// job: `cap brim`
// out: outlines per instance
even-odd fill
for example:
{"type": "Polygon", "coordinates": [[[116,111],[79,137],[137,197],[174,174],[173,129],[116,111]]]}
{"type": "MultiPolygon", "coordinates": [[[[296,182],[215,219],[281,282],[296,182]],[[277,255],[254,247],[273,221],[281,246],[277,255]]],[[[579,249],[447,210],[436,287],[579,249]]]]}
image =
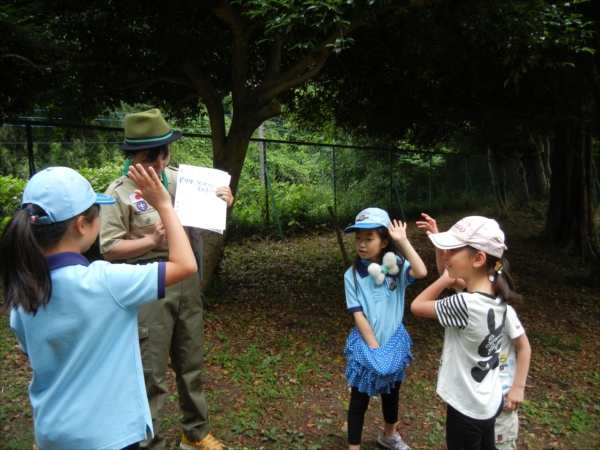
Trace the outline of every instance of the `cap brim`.
{"type": "Polygon", "coordinates": [[[461,241],[454,236],[448,232],[441,232],[443,233],[430,234],[428,235],[433,244],[438,248],[446,250],[449,249],[454,249],[467,246],[467,244],[461,241]]]}
{"type": "Polygon", "coordinates": [[[358,229],[374,229],[382,227],[384,225],[371,223],[367,223],[365,224],[356,224],[351,226],[344,229],[344,233],[349,233],[357,230],[358,229]]]}
{"type": "Polygon", "coordinates": [[[103,205],[114,204],[116,203],[116,199],[110,196],[104,195],[106,194],[95,193],[96,195],[96,200],[93,204],[103,205]]]}
{"type": "Polygon", "coordinates": [[[182,136],[182,132],[178,131],[173,131],[170,137],[160,141],[156,142],[149,143],[137,144],[124,143],[119,145],[119,149],[126,151],[137,151],[144,150],[161,146],[172,142],[178,139],[182,136]]]}

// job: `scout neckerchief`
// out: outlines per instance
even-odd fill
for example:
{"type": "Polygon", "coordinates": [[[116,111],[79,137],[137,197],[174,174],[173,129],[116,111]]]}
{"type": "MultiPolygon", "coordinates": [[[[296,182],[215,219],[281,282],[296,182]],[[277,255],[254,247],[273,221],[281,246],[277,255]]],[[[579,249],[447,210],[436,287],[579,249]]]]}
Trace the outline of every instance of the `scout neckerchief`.
{"type": "MultiPolygon", "coordinates": [[[[127,176],[129,168],[131,164],[132,160],[129,156],[126,160],[122,173],[123,176],[127,176]]],[[[167,189],[168,191],[168,181],[166,176],[166,172],[164,169],[161,174],[162,178],[162,182],[166,190],[167,189]]]]}

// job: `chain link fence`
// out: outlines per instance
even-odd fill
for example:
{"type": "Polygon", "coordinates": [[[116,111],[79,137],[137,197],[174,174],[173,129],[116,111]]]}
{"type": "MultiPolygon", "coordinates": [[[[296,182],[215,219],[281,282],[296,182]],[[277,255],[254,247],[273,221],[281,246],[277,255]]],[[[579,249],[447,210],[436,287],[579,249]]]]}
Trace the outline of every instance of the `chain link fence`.
{"type": "MultiPolygon", "coordinates": [[[[422,211],[434,214],[448,210],[475,209],[493,205],[493,191],[486,156],[375,148],[301,142],[287,135],[288,139],[270,139],[282,135],[280,123],[265,128],[266,139],[254,138],[249,145],[243,172],[239,184],[229,229],[233,232],[248,233],[278,231],[282,234],[289,231],[330,226],[331,220],[327,208],[332,206],[342,224],[352,222],[356,214],[365,207],[376,206],[385,209],[395,218],[414,220],[422,211]]],[[[118,118],[111,123],[99,122],[85,126],[27,120],[0,128],[0,145],[3,212],[18,206],[21,197],[15,193],[12,205],[6,205],[11,177],[26,181],[31,172],[53,165],[65,165],[80,171],[98,191],[103,191],[113,179],[120,175],[124,157],[117,147],[123,140],[122,120],[118,118]]],[[[171,165],[186,164],[212,167],[212,150],[210,136],[193,132],[206,129],[202,127],[188,130],[172,147],[171,165]]],[[[534,180],[532,163],[525,162],[531,196],[538,195],[534,180]]],[[[514,183],[509,174],[506,188],[510,199],[514,194],[514,183]]]]}

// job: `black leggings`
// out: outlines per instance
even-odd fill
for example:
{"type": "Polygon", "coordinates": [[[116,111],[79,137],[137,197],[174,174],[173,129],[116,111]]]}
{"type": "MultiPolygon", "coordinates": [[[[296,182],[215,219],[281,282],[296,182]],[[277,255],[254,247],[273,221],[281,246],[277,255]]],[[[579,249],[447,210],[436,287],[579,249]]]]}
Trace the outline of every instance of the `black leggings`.
{"type": "Polygon", "coordinates": [[[495,450],[495,432],[494,434],[495,418],[501,413],[503,406],[502,402],[497,412],[492,418],[481,420],[471,418],[461,413],[451,406],[447,404],[446,429],[446,440],[448,450],[495,450]]]}
{"type": "Polygon", "coordinates": [[[122,449],[120,450],[140,450],[141,447],[140,446],[139,441],[138,443],[130,444],[129,446],[125,447],[122,449]]]}
{"type": "MultiPolygon", "coordinates": [[[[365,414],[371,397],[367,394],[361,392],[356,388],[352,386],[351,397],[348,412],[348,441],[349,445],[357,445],[361,444],[361,440],[365,414]]],[[[398,420],[399,391],[401,383],[399,380],[389,394],[381,394],[382,409],[384,421],[389,424],[395,424],[398,420]]]]}

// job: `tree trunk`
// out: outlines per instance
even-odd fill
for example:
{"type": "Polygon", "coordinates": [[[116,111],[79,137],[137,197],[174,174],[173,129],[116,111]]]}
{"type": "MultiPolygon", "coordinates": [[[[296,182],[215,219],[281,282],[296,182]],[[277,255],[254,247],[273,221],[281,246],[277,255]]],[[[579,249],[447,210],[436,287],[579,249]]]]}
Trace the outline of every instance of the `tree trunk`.
{"type": "Polygon", "coordinates": [[[542,159],[546,176],[550,185],[551,175],[552,173],[550,164],[551,148],[551,143],[550,138],[548,134],[546,134],[543,141],[544,143],[544,150],[542,154],[542,159]]]}
{"type": "Polygon", "coordinates": [[[577,123],[558,123],[555,132],[555,144],[551,159],[552,167],[552,175],[548,211],[544,234],[551,240],[562,247],[569,249],[584,257],[597,257],[598,253],[594,224],[594,209],[592,195],[592,131],[582,122],[577,123]]]}
{"type": "Polygon", "coordinates": [[[538,189],[542,197],[546,198],[549,191],[549,180],[546,174],[542,157],[542,152],[539,151],[538,146],[533,136],[530,133],[530,142],[532,147],[533,155],[533,160],[535,177],[538,189]]]}
{"type": "Polygon", "coordinates": [[[505,184],[506,179],[504,166],[499,164],[495,158],[492,149],[488,147],[488,165],[491,177],[494,195],[498,212],[498,218],[503,219],[508,218],[508,204],[506,195],[505,184]]]}
{"type": "Polygon", "coordinates": [[[516,202],[515,206],[518,210],[527,211],[531,209],[529,202],[529,193],[526,176],[526,172],[521,160],[521,158],[516,152],[510,157],[504,155],[504,162],[513,176],[517,191],[516,202]]]}
{"type": "MultiPolygon", "coordinates": [[[[220,149],[213,149],[213,167],[228,172],[231,176],[230,187],[234,196],[236,195],[237,188],[246,155],[252,134],[249,127],[244,126],[239,122],[234,121],[230,128],[229,134],[220,149]]],[[[213,273],[218,263],[226,236],[226,229],[222,235],[214,232],[206,231],[203,234],[203,274],[202,289],[205,293],[211,284],[213,273]]],[[[227,223],[228,224],[233,206],[227,210],[227,223]]]]}
{"type": "Polygon", "coordinates": [[[203,244],[202,262],[203,270],[203,279],[201,285],[202,292],[207,292],[211,284],[214,271],[219,261],[221,254],[221,250],[225,240],[225,233],[222,235],[218,233],[205,230],[202,234],[203,244]]]}

